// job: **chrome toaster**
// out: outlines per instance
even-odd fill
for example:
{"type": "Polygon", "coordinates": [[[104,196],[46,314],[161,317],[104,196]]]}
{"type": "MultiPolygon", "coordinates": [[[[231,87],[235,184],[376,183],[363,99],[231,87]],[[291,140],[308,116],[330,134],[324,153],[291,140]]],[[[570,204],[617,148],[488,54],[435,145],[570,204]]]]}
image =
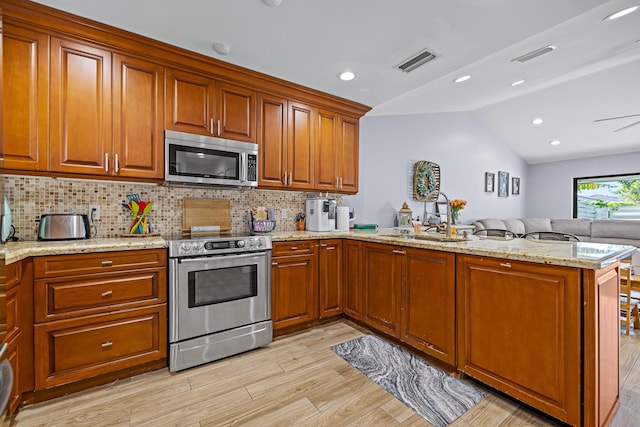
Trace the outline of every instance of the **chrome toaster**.
{"type": "Polygon", "coordinates": [[[38,240],[66,240],[89,239],[91,234],[88,216],[81,214],[45,214],[40,217],[37,236],[38,240]]]}

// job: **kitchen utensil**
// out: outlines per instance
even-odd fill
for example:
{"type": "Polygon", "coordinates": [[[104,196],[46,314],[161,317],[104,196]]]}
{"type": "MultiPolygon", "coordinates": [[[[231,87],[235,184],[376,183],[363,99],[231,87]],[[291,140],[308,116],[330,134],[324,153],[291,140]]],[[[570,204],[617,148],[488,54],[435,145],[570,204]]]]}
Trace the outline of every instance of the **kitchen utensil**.
{"type": "Polygon", "coordinates": [[[143,205],[143,210],[140,215],[139,217],[132,227],[130,231],[130,235],[135,233],[137,228],[138,228],[138,234],[143,234],[142,230],[140,229],[139,228],[142,223],[143,219],[146,218],[146,217],[151,210],[153,206],[153,204],[154,203],[141,201],[139,207],[143,205]]]}

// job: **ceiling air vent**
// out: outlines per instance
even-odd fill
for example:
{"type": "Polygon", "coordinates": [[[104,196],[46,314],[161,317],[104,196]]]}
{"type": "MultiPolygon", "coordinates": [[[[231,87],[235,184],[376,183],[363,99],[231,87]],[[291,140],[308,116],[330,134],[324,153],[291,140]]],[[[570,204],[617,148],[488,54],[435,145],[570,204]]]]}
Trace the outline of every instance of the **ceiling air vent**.
{"type": "Polygon", "coordinates": [[[554,51],[556,47],[552,45],[549,45],[544,47],[525,54],[519,57],[512,60],[512,62],[518,61],[519,62],[525,62],[540,56],[547,53],[554,51]]]}
{"type": "Polygon", "coordinates": [[[408,73],[425,64],[436,58],[436,55],[432,53],[425,49],[422,51],[411,57],[399,64],[393,68],[397,68],[406,73],[408,73]]]}

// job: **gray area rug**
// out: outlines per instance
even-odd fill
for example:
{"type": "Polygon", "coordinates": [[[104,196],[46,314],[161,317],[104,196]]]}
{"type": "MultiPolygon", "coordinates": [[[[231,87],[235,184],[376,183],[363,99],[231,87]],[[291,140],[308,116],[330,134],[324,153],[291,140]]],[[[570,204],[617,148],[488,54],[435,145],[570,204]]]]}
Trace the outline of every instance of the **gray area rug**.
{"type": "Polygon", "coordinates": [[[463,380],[457,379],[410,353],[374,335],[368,335],[331,347],[334,352],[352,365],[436,427],[443,427],[448,425],[467,411],[485,397],[484,393],[463,380]]]}

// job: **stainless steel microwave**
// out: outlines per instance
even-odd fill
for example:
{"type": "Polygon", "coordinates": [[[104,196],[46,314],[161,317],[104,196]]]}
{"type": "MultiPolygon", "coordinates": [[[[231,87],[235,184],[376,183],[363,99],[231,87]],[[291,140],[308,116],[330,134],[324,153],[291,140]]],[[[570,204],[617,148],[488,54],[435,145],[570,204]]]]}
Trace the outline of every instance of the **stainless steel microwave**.
{"type": "Polygon", "coordinates": [[[218,185],[232,187],[256,187],[258,183],[258,144],[230,140],[213,137],[166,130],[165,135],[165,181],[172,183],[177,183],[209,185],[218,185]]]}

